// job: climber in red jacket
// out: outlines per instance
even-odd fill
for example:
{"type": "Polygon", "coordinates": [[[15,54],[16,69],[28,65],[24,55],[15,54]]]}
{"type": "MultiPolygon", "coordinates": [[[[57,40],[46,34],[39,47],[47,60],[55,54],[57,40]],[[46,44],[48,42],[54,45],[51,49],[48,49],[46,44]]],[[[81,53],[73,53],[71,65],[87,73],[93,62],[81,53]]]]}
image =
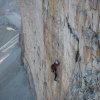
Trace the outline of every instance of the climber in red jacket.
{"type": "Polygon", "coordinates": [[[54,80],[57,81],[56,79],[58,75],[57,72],[57,68],[59,67],[60,63],[57,59],[54,63],[54,64],[51,65],[51,70],[55,75],[55,76],[54,80]]]}

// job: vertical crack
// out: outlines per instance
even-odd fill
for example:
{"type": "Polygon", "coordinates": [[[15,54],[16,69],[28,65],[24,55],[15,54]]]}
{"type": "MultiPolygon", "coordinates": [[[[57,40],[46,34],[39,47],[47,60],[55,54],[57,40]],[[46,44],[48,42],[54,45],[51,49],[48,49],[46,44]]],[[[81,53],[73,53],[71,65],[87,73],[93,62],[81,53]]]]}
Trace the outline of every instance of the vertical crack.
{"type": "Polygon", "coordinates": [[[79,47],[77,51],[76,50],[76,55],[75,60],[77,63],[79,56],[79,47]]]}
{"type": "Polygon", "coordinates": [[[70,31],[70,33],[73,37],[78,43],[78,47],[76,53],[75,61],[77,62],[79,58],[79,54],[80,56],[79,51],[79,39],[77,35],[73,30],[68,20],[68,17],[66,17],[66,21],[68,26],[68,28],[70,31]]]}
{"type": "Polygon", "coordinates": [[[77,35],[73,30],[70,24],[69,25],[68,17],[66,17],[66,21],[68,26],[68,28],[70,31],[70,32],[74,38],[75,38],[78,43],[79,43],[79,39],[77,35]]]}

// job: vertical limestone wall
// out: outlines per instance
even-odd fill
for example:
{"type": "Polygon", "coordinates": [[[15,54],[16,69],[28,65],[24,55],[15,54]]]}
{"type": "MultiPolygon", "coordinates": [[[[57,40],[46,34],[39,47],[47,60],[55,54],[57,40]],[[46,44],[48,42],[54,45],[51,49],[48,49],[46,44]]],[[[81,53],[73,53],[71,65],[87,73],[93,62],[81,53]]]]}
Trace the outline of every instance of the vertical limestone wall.
{"type": "Polygon", "coordinates": [[[33,87],[33,79],[37,96],[37,100],[93,100],[93,98],[96,98],[96,100],[99,100],[100,92],[99,85],[100,87],[100,31],[100,0],[19,0],[20,2],[21,13],[22,17],[22,21],[23,31],[21,35],[22,42],[23,58],[24,64],[27,65],[26,67],[29,74],[30,84],[31,82],[31,87],[33,87]],[[56,58],[60,61],[60,66],[58,69],[58,75],[57,82],[54,81],[54,76],[50,69],[52,62],[53,64],[56,58]]]}

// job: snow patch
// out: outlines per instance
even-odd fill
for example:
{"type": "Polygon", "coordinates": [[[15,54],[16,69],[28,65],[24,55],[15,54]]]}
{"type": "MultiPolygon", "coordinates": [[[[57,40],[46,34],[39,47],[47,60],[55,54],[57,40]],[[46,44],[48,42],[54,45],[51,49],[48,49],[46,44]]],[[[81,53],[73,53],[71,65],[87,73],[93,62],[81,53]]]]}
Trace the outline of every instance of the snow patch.
{"type": "Polygon", "coordinates": [[[6,30],[11,31],[15,31],[15,29],[11,27],[6,27],[6,30]]]}

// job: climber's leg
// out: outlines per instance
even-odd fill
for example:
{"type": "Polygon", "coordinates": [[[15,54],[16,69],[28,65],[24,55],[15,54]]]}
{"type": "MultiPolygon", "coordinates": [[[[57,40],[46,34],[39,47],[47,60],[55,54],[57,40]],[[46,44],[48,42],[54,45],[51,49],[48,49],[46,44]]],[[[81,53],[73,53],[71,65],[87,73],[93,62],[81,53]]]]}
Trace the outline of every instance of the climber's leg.
{"type": "Polygon", "coordinates": [[[51,68],[51,72],[54,72],[54,70],[55,69],[51,68]]]}
{"type": "Polygon", "coordinates": [[[57,81],[56,78],[57,80],[57,71],[56,69],[54,73],[55,75],[55,76],[54,80],[57,81]]]}

